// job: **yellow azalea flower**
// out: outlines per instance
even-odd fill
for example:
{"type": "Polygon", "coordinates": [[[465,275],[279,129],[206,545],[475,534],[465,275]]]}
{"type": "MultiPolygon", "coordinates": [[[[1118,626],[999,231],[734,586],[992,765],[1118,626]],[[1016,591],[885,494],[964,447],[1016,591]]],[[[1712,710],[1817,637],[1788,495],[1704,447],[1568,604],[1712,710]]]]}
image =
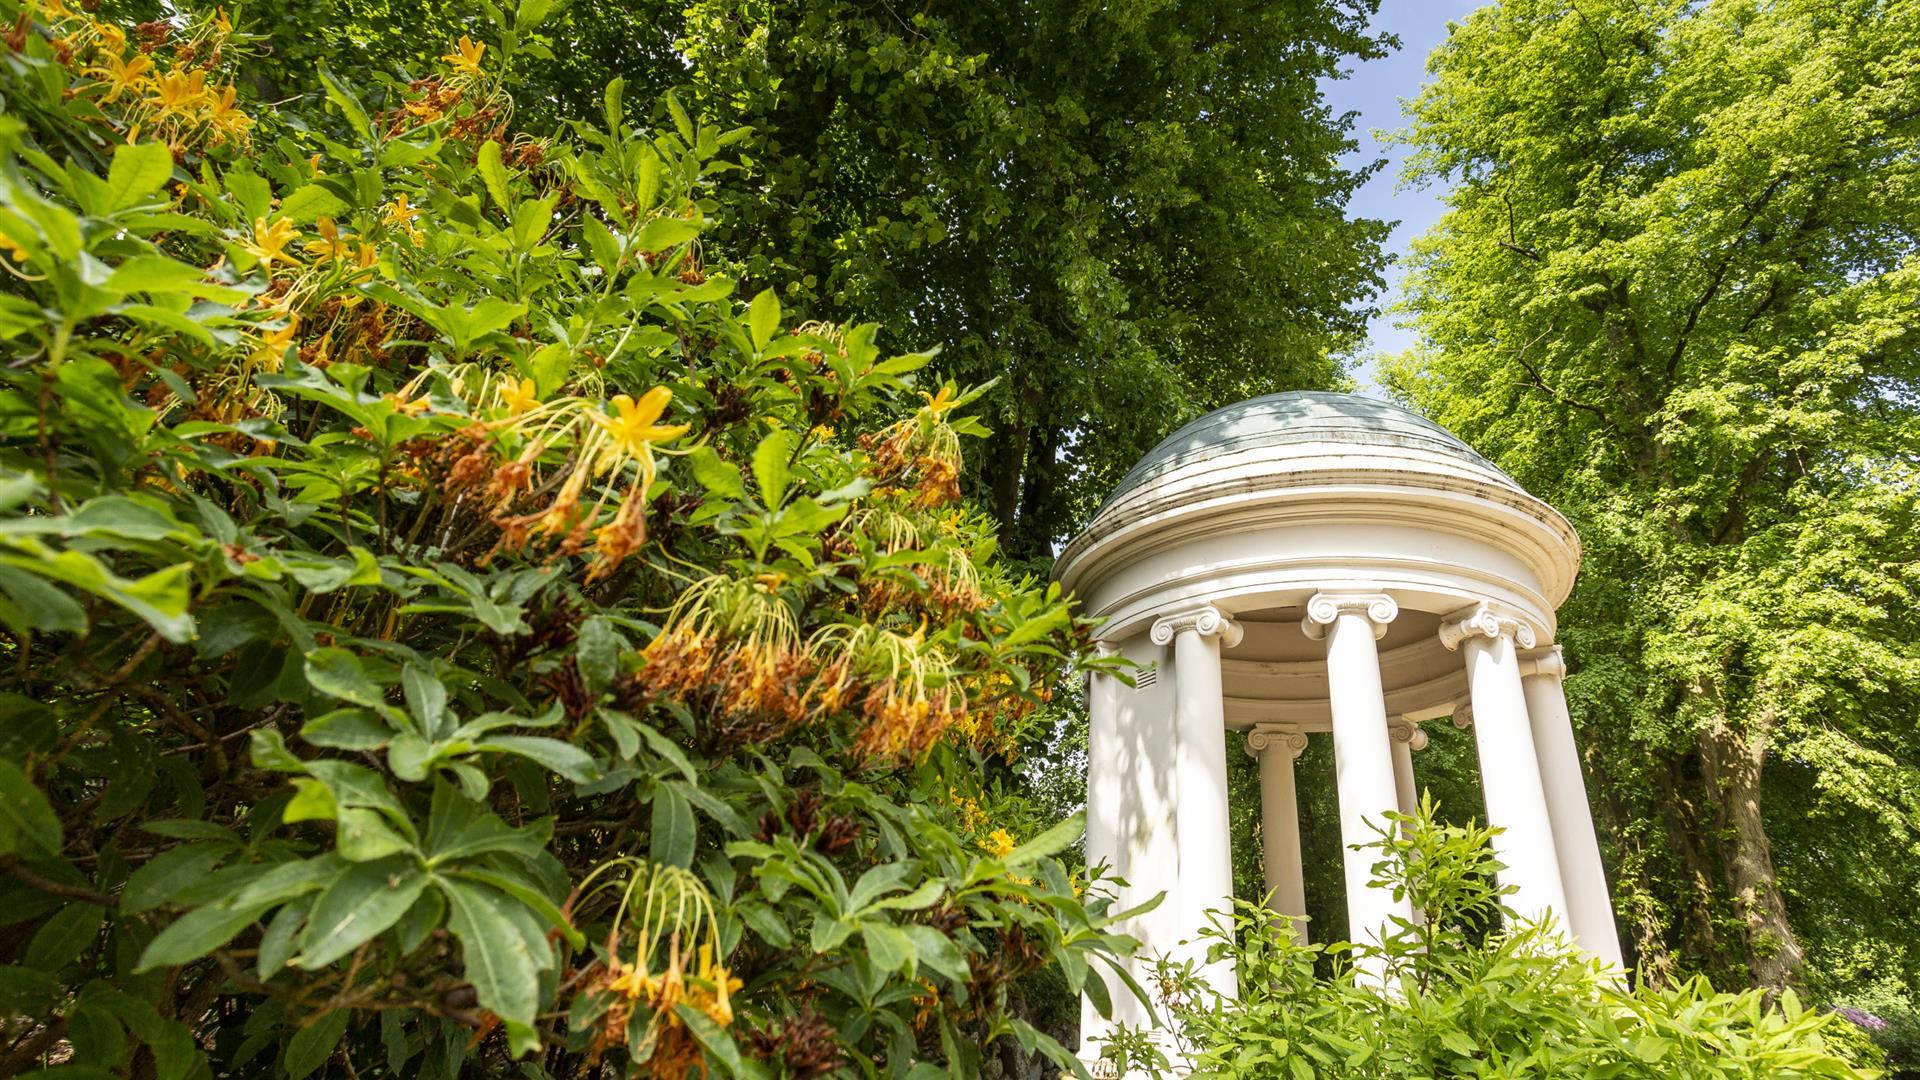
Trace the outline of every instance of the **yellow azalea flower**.
{"type": "Polygon", "coordinates": [[[135,92],[141,89],[154,65],[150,57],[137,52],[129,59],[110,51],[105,58],[105,66],[93,68],[92,73],[107,83],[108,91],[102,100],[109,102],[116,102],[123,93],[135,92]]]}
{"type": "Polygon", "coordinates": [[[23,263],[30,257],[29,252],[11,238],[0,232],[0,251],[6,251],[16,263],[23,263]]]}
{"type": "Polygon", "coordinates": [[[941,387],[937,395],[930,395],[923,392],[922,396],[927,400],[926,408],[933,418],[937,419],[945,413],[956,407],[957,403],[954,399],[954,385],[950,383],[941,387]]]}
{"type": "Polygon", "coordinates": [[[173,71],[158,76],[153,82],[153,95],[148,101],[162,117],[175,113],[184,113],[193,110],[207,93],[204,83],[206,75],[204,71],[183,72],[173,71]]]}
{"type": "Polygon", "coordinates": [[[423,398],[410,400],[397,394],[386,394],[385,399],[394,406],[397,412],[410,417],[417,415],[429,408],[430,402],[423,398]]]}
{"type": "Polygon", "coordinates": [[[266,371],[277,372],[281,368],[285,350],[293,342],[298,320],[290,316],[283,327],[263,334],[250,354],[250,360],[266,371]]]}
{"type": "Polygon", "coordinates": [[[344,259],[352,253],[352,247],[340,234],[334,221],[327,217],[320,217],[315,226],[321,238],[308,242],[305,246],[305,250],[322,262],[335,259],[344,259]]]}
{"type": "Polygon", "coordinates": [[[213,24],[216,30],[223,35],[231,33],[232,28],[227,12],[222,8],[216,8],[214,15],[213,24]]]}
{"type": "Polygon", "coordinates": [[[298,239],[299,234],[290,221],[283,218],[269,224],[264,217],[254,221],[254,234],[251,242],[243,242],[239,247],[253,254],[270,273],[272,264],[276,261],[295,265],[298,260],[284,251],[287,245],[298,239]]]}
{"type": "Polygon", "coordinates": [[[996,828],[985,838],[979,841],[979,846],[990,855],[997,859],[1003,859],[1011,853],[1016,845],[1013,838],[1009,832],[1003,828],[996,828]]]}
{"type": "Polygon", "coordinates": [[[613,439],[618,451],[650,463],[652,459],[650,445],[678,438],[689,429],[689,425],[656,425],[672,398],[672,392],[664,387],[656,387],[644,394],[638,403],[626,394],[616,395],[610,402],[617,416],[596,415],[595,420],[613,439]]]}
{"type": "Polygon", "coordinates": [[[416,246],[422,241],[422,234],[413,221],[419,214],[418,208],[409,205],[407,194],[403,192],[396,196],[395,201],[386,207],[383,218],[386,223],[403,229],[416,246]]]}
{"type": "Polygon", "coordinates": [[[517,417],[539,406],[540,402],[536,392],[536,384],[532,378],[523,378],[516,381],[509,381],[502,387],[501,394],[502,400],[511,415],[517,417]]]}
{"type": "Polygon", "coordinates": [[[236,89],[228,85],[212,97],[208,119],[215,129],[225,134],[240,135],[253,125],[253,120],[236,106],[236,89]]]}
{"type": "Polygon", "coordinates": [[[442,59],[458,70],[475,75],[480,74],[480,63],[486,45],[473,42],[468,36],[463,35],[454,51],[444,55],[442,59]]]}

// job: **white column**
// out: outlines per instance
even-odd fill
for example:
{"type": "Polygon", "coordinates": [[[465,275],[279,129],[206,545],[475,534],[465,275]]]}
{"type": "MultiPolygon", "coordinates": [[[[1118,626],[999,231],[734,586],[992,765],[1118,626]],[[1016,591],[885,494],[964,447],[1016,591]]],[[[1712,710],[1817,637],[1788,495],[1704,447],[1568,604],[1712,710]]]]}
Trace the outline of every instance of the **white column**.
{"type": "MultiPolygon", "coordinates": [[[[1374,826],[1387,824],[1383,813],[1397,808],[1398,800],[1390,749],[1377,641],[1398,613],[1396,601],[1382,594],[1342,595],[1317,593],[1308,603],[1303,628],[1309,637],[1326,639],[1331,723],[1335,752],[1349,936],[1361,944],[1382,942],[1396,930],[1394,919],[1410,921],[1412,913],[1405,899],[1396,900],[1390,889],[1368,887],[1377,853],[1364,847],[1380,839],[1374,826]]],[[[1383,978],[1383,967],[1376,963],[1362,966],[1362,977],[1378,984],[1383,978]]]]}
{"type": "MultiPolygon", "coordinates": [[[[1197,940],[1210,911],[1231,912],[1233,891],[1229,825],[1224,706],[1220,657],[1221,644],[1234,645],[1241,639],[1241,628],[1212,606],[1203,606],[1163,617],[1153,624],[1149,638],[1158,645],[1172,644],[1175,684],[1175,828],[1178,841],[1177,883],[1172,896],[1188,946],[1185,955],[1199,961],[1206,949],[1197,940]]],[[[1231,961],[1200,966],[1204,978],[1221,994],[1233,997],[1237,989],[1231,961]]]]}
{"type": "Polygon", "coordinates": [[[1260,762],[1263,854],[1268,906],[1277,914],[1291,917],[1292,936],[1301,944],[1308,943],[1303,871],[1294,762],[1308,744],[1304,732],[1257,729],[1247,735],[1246,750],[1260,762]]]}
{"type": "Polygon", "coordinates": [[[1609,892],[1564,692],[1565,661],[1558,646],[1522,655],[1520,671],[1568,907],[1566,918],[1576,943],[1615,969],[1624,965],[1609,892]]]}
{"type": "Polygon", "coordinates": [[[1395,720],[1389,727],[1398,810],[1401,814],[1412,816],[1418,812],[1419,794],[1412,759],[1412,751],[1424,749],[1428,742],[1428,737],[1417,724],[1404,720],[1395,720]]]}
{"type": "Polygon", "coordinates": [[[1507,903],[1523,918],[1536,921],[1552,917],[1564,922],[1567,907],[1546,799],[1520,675],[1516,646],[1532,648],[1536,638],[1530,627],[1483,604],[1441,624],[1440,639],[1448,650],[1465,649],[1475,731],[1488,823],[1500,830],[1492,840],[1495,856],[1507,867],[1499,875],[1501,882],[1515,888],[1507,903]]]}
{"type": "MultiPolygon", "coordinates": [[[[1088,870],[1105,863],[1115,876],[1126,877],[1120,846],[1120,823],[1125,782],[1120,773],[1121,742],[1117,728],[1118,696],[1122,684],[1112,676],[1096,672],[1088,675],[1087,694],[1089,716],[1085,851],[1088,870]]],[[[1091,997],[1082,994],[1081,1046],[1084,1057],[1096,1058],[1103,1039],[1111,1034],[1113,1019],[1101,1016],[1091,997]]],[[[1104,980],[1110,1001],[1124,1005],[1123,996],[1131,996],[1123,984],[1095,964],[1087,977],[1104,980]]],[[[1098,647],[1102,656],[1112,651],[1104,645],[1098,647]]]]}

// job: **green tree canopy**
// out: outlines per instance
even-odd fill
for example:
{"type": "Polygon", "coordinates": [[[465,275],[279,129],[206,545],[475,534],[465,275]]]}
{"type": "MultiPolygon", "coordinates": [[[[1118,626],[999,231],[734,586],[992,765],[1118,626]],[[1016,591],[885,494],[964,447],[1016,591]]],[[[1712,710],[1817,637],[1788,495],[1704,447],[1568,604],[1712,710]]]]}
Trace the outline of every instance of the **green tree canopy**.
{"type": "Polygon", "coordinates": [[[1920,6],[1869,1],[1505,0],[1469,17],[1431,59],[1432,83],[1412,106],[1413,175],[1453,184],[1446,218],[1418,245],[1407,304],[1426,346],[1386,366],[1392,388],[1479,446],[1576,521],[1587,546],[1585,571],[1562,620],[1574,673],[1569,681],[1617,871],[1615,894],[1640,961],[1657,978],[1677,968],[1743,972],[1761,987],[1814,978],[1829,992],[1885,977],[1911,986],[1920,970],[1920,923],[1910,899],[1920,888],[1920,776],[1913,758],[1920,666],[1914,587],[1920,583],[1920,484],[1920,6]]]}
{"type": "MultiPolygon", "coordinates": [[[[684,85],[688,107],[726,127],[750,127],[735,169],[717,178],[724,207],[707,238],[750,288],[777,285],[788,308],[822,319],[878,318],[941,350],[934,369],[966,383],[1000,380],[981,408],[995,434],[969,469],[969,488],[993,511],[1010,554],[1041,558],[1155,440],[1192,415],[1260,392],[1335,384],[1342,354],[1357,344],[1382,262],[1383,223],[1348,219],[1346,201],[1369,169],[1347,167],[1350,121],[1328,110],[1319,83],[1352,59],[1379,55],[1390,41],[1366,29],[1378,0],[1299,0],[1255,5],[1219,0],[1114,5],[1083,0],[898,5],[879,0],[825,0],[748,6],[729,0],[671,4],[577,0],[548,18],[515,61],[518,106],[536,125],[597,115],[603,79],[620,75],[637,102],[684,85]]],[[[420,66],[464,27],[457,7],[426,3],[404,16],[369,0],[290,5],[271,1],[249,9],[253,27],[271,36],[288,88],[309,87],[313,63],[420,66]]]]}

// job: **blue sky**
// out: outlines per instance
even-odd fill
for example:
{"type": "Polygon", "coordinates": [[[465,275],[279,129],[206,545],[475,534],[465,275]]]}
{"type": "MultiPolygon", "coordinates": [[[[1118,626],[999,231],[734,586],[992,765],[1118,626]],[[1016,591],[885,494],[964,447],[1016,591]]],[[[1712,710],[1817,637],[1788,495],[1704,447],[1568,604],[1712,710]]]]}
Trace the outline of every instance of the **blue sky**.
{"type": "MultiPolygon", "coordinates": [[[[1356,136],[1361,146],[1352,158],[1359,163],[1385,156],[1390,164],[1359,189],[1349,207],[1350,214],[1398,222],[1385,246],[1395,256],[1405,254],[1412,239],[1427,230],[1442,214],[1441,191],[1402,187],[1400,175],[1404,149],[1385,147],[1373,134],[1403,127],[1400,102],[1416,95],[1425,77],[1425,56],[1446,37],[1448,21],[1462,18],[1484,0],[1383,0],[1373,26],[1399,35],[1402,47],[1384,58],[1355,65],[1346,79],[1326,81],[1324,91],[1335,110],[1357,112],[1356,136]]],[[[1392,316],[1383,313],[1372,321],[1363,354],[1399,352],[1410,345],[1415,336],[1392,325],[1392,316]]],[[[1387,269],[1387,288],[1379,302],[1384,309],[1397,299],[1401,267],[1396,265],[1387,269]]],[[[1354,375],[1364,384],[1370,381],[1372,363],[1364,361],[1354,375]]]]}

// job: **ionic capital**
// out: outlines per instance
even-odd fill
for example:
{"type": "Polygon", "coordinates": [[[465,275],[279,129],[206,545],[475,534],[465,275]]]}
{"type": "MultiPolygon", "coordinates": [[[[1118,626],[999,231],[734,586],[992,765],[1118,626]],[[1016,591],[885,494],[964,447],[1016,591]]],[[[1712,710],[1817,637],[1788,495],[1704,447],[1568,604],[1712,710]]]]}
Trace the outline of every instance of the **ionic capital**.
{"type": "Polygon", "coordinates": [[[1537,651],[1524,654],[1519,657],[1519,670],[1522,677],[1540,677],[1563,681],[1567,671],[1561,646],[1555,645],[1537,651]]]}
{"type": "Polygon", "coordinates": [[[1424,750],[1429,743],[1429,737],[1419,725],[1409,721],[1401,720],[1389,722],[1389,735],[1393,741],[1407,744],[1412,751],[1424,750]]]}
{"type": "Polygon", "coordinates": [[[1256,728],[1247,734],[1244,746],[1247,755],[1257,758],[1269,750],[1285,753],[1290,761],[1297,758],[1308,747],[1308,737],[1304,732],[1289,730],[1265,729],[1256,728]]]}
{"type": "Polygon", "coordinates": [[[1531,626],[1523,620],[1499,612],[1490,604],[1483,603],[1442,621],[1439,632],[1440,642],[1450,651],[1456,650],[1468,638],[1479,636],[1496,639],[1502,636],[1511,636],[1520,648],[1531,649],[1536,643],[1536,636],[1531,626]]]}
{"type": "Polygon", "coordinates": [[[1212,605],[1201,605],[1193,608],[1165,615],[1155,621],[1150,630],[1150,640],[1156,645],[1168,645],[1180,632],[1191,632],[1201,637],[1218,636],[1225,647],[1237,645],[1242,639],[1243,631],[1239,624],[1212,605]]]}
{"type": "Polygon", "coordinates": [[[1472,726],[1473,720],[1473,711],[1470,701],[1462,701],[1454,703],[1451,721],[1457,730],[1465,730],[1472,726]]]}
{"type": "Polygon", "coordinates": [[[1366,618],[1372,626],[1376,640],[1384,636],[1388,626],[1399,614],[1397,602],[1390,596],[1382,593],[1358,594],[1317,593],[1308,601],[1302,625],[1303,632],[1310,638],[1318,640],[1324,637],[1329,627],[1343,614],[1357,614],[1366,618]]]}

